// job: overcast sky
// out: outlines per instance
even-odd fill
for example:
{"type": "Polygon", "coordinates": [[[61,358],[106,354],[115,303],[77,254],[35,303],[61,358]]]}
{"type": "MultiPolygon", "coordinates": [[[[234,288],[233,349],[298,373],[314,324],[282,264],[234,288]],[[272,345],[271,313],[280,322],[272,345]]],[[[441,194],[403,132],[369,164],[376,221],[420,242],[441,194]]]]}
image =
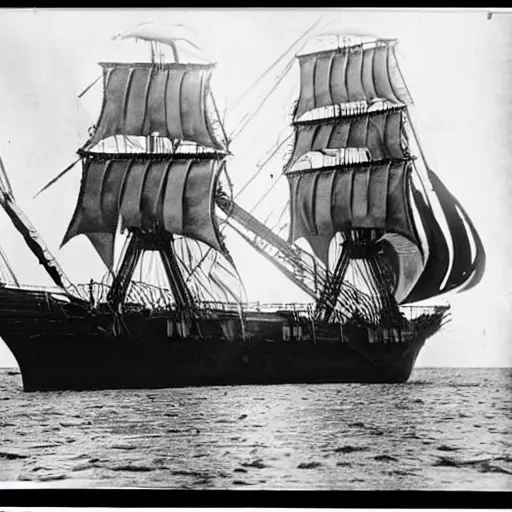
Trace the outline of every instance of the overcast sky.
{"type": "MultiPolygon", "coordinates": [[[[147,61],[148,50],[145,44],[111,39],[114,35],[144,21],[181,22],[195,29],[218,64],[212,85],[220,106],[232,103],[266,68],[322,14],[344,23],[369,23],[379,30],[399,39],[400,63],[415,103],[415,116],[429,163],[463,205],[480,233],[487,252],[487,271],[480,285],[466,293],[445,298],[452,304],[452,323],[428,341],[418,360],[418,366],[512,366],[512,241],[510,196],[512,189],[512,13],[495,14],[489,21],[485,12],[435,12],[313,9],[167,10],[42,10],[34,11],[0,10],[0,153],[11,179],[16,198],[73,280],[82,283],[102,276],[104,267],[84,236],[72,240],[62,250],[58,248],[74,209],[80,177],[79,166],[39,198],[32,199],[37,190],[76,158],[75,152],[87,139],[87,128],[96,121],[101,101],[100,82],[80,101],[76,96],[100,74],[99,61],[147,61]]],[[[267,262],[237,240],[227,240],[251,300],[291,302],[308,300],[267,262]]],[[[250,164],[266,152],[287,121],[279,114],[254,121],[253,132],[265,134],[251,139],[230,164],[233,181],[240,187],[255,170],[250,164]]],[[[0,212],[1,245],[21,283],[49,284],[49,280],[4,213],[0,212]]],[[[277,168],[266,172],[240,200],[250,205],[268,187],[277,168]]],[[[16,363],[0,340],[0,367],[16,363]]],[[[298,65],[288,74],[292,85],[298,84],[298,65]]],[[[295,98],[282,96],[285,111],[295,98]]],[[[251,110],[250,97],[242,107],[251,110]]]]}

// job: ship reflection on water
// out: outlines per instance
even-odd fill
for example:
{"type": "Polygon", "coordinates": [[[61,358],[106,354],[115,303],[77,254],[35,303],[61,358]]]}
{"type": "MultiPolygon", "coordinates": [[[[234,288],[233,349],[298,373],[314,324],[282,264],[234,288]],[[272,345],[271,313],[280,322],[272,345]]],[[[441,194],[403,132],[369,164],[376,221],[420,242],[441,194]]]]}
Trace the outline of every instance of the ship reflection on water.
{"type": "Polygon", "coordinates": [[[20,375],[4,369],[0,374],[0,397],[4,411],[0,474],[2,486],[53,486],[57,487],[138,486],[202,489],[376,489],[507,490],[512,485],[511,369],[430,369],[418,368],[407,385],[368,385],[346,384],[219,387],[154,390],[125,390],[45,393],[43,402],[39,393],[22,393],[20,375]]]}

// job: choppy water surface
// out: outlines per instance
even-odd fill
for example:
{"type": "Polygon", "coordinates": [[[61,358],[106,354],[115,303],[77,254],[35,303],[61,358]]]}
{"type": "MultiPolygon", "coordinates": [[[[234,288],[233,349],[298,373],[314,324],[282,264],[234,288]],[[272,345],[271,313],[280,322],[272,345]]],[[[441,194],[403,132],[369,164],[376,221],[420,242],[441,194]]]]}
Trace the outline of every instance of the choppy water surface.
{"type": "Polygon", "coordinates": [[[57,486],[162,486],[175,488],[332,489],[435,489],[512,490],[512,369],[417,369],[408,383],[399,385],[360,385],[354,384],[257,386],[80,392],[24,393],[21,388],[21,377],[16,371],[2,369],[0,373],[0,480],[2,486],[38,484],[57,486]]]}

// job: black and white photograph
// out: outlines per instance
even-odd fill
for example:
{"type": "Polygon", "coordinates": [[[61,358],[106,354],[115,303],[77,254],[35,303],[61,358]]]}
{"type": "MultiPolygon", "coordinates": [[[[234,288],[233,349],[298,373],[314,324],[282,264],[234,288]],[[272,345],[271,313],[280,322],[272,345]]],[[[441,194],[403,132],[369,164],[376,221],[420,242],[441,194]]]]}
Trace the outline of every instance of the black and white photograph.
{"type": "Polygon", "coordinates": [[[0,15],[0,489],[134,489],[298,491],[512,491],[512,10],[459,9],[213,8],[1,8],[0,15]]]}

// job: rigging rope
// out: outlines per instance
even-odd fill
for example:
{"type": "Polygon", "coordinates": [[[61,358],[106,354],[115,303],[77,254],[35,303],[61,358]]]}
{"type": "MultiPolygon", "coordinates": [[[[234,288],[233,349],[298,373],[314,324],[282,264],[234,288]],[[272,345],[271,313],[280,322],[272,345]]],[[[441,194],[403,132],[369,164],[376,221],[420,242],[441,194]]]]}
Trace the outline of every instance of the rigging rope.
{"type": "Polygon", "coordinates": [[[2,160],[0,156],[0,188],[1,188],[7,191],[12,197],[14,200],[14,195],[10,181],[5,169],[5,168],[2,160]]]}
{"type": "Polygon", "coordinates": [[[0,248],[0,263],[2,278],[3,282],[11,283],[18,287],[20,286],[19,282],[6,256],[1,247],[0,248]]]}
{"type": "Polygon", "coordinates": [[[209,93],[217,118],[218,122],[221,128],[226,148],[226,151],[230,152],[229,151],[229,140],[222,120],[213,94],[210,89],[210,95],[209,93]]]}
{"type": "Polygon", "coordinates": [[[287,142],[293,137],[293,132],[281,142],[275,146],[270,155],[262,164],[258,164],[258,169],[236,194],[234,198],[236,198],[243,193],[246,189],[255,179],[261,172],[263,169],[272,159],[281,148],[287,142]]]}
{"type": "Polygon", "coordinates": [[[265,218],[263,222],[265,224],[267,224],[272,216],[277,210],[279,207],[279,205],[277,203],[276,205],[265,218]]]}
{"type": "Polygon", "coordinates": [[[273,230],[276,229],[281,222],[283,218],[288,211],[288,209],[290,204],[290,200],[287,200],[277,220],[271,229],[273,230]]]}
{"type": "Polygon", "coordinates": [[[246,128],[250,121],[254,118],[257,113],[262,107],[277,88],[292,68],[294,63],[293,58],[287,65],[283,73],[280,75],[275,84],[272,88],[265,96],[258,106],[254,110],[254,111],[248,118],[246,115],[232,133],[230,137],[231,140],[239,136],[240,133],[246,128]]]}
{"type": "MultiPolygon", "coordinates": [[[[199,278],[198,276],[193,276],[196,278],[190,284],[195,288],[195,292],[197,297],[204,297],[199,291],[199,284],[204,290],[215,302],[216,298],[211,291],[207,287],[199,278]]],[[[183,269],[189,274],[185,281],[188,283],[193,273],[185,264],[183,260],[177,253],[176,257],[182,269],[183,269]]],[[[208,282],[208,278],[202,269],[199,269],[199,272],[202,272],[205,276],[208,282]]]]}
{"type": "Polygon", "coordinates": [[[78,99],[82,98],[102,77],[104,75],[100,75],[88,86],[78,95],[78,99]]]}
{"type": "Polygon", "coordinates": [[[229,111],[235,110],[234,109],[263,79],[267,75],[283,60],[285,56],[295,48],[324,18],[326,16],[322,14],[308,30],[304,33],[275,61],[264,72],[261,76],[253,82],[249,88],[245,90],[243,94],[236,100],[234,104],[230,107],[229,111]]]}
{"type": "Polygon", "coordinates": [[[34,199],[44,191],[56,182],[74,167],[81,159],[80,157],[77,159],[54,178],[51,180],[33,196],[33,200],[34,199]]]}
{"type": "Polygon", "coordinates": [[[285,174],[279,174],[277,178],[275,179],[273,183],[267,191],[259,200],[249,211],[249,213],[252,213],[261,203],[268,195],[273,189],[284,175],[285,174]]]}

